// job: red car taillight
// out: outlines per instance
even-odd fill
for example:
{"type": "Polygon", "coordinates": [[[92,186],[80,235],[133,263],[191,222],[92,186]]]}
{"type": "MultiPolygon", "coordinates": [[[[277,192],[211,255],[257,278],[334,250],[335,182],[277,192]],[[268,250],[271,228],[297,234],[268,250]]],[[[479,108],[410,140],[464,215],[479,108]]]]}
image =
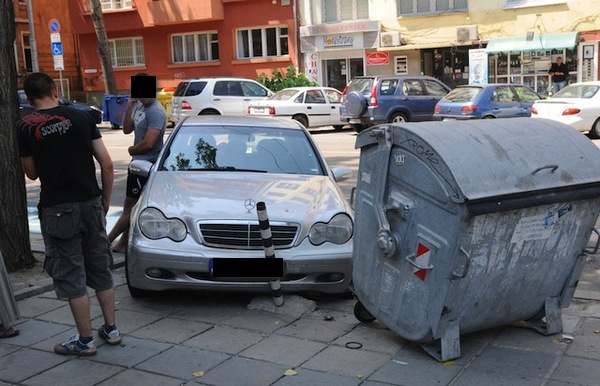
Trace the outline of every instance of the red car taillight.
{"type": "Polygon", "coordinates": [[[276,113],[275,107],[271,106],[269,106],[269,115],[275,115],[276,113]]]}
{"type": "Polygon", "coordinates": [[[538,113],[537,109],[534,107],[532,107],[531,112],[532,115],[537,115],[538,113]]]}
{"type": "Polygon", "coordinates": [[[434,108],[435,113],[440,113],[441,109],[439,105],[436,104],[434,108]]]}
{"type": "Polygon", "coordinates": [[[192,110],[192,108],[190,104],[186,101],[184,101],[186,100],[182,101],[181,105],[181,109],[184,110],[192,110]]]}
{"type": "Polygon", "coordinates": [[[370,106],[376,107],[378,103],[377,98],[377,84],[375,81],[370,96],[370,106]]]}
{"type": "Polygon", "coordinates": [[[563,117],[565,115],[574,115],[580,113],[581,111],[580,109],[572,108],[567,108],[569,109],[565,109],[562,113],[563,117]]]}
{"type": "Polygon", "coordinates": [[[477,109],[477,105],[467,105],[469,106],[465,106],[461,109],[461,113],[464,114],[470,114],[476,111],[477,109]]]}
{"type": "Polygon", "coordinates": [[[346,95],[348,89],[348,85],[346,85],[342,92],[341,99],[340,103],[343,103],[345,99],[345,95],[346,95]]]}

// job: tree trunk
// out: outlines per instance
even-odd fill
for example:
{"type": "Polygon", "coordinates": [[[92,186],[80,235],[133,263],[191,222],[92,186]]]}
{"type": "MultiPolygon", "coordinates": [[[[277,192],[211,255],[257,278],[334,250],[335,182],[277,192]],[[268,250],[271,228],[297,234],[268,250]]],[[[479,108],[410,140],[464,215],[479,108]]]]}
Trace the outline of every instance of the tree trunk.
{"type": "Polygon", "coordinates": [[[24,268],[34,267],[35,259],[31,251],[24,175],[18,151],[15,127],[19,117],[19,106],[17,92],[17,73],[14,48],[15,34],[15,21],[13,0],[0,0],[0,59],[0,78],[2,82],[0,90],[0,143],[0,248],[7,270],[11,272],[24,268]]]}
{"type": "Polygon", "coordinates": [[[114,75],[106,30],[104,25],[101,5],[100,0],[90,0],[91,16],[96,32],[98,43],[98,52],[101,62],[105,87],[105,94],[117,95],[116,83],[114,75]]]}

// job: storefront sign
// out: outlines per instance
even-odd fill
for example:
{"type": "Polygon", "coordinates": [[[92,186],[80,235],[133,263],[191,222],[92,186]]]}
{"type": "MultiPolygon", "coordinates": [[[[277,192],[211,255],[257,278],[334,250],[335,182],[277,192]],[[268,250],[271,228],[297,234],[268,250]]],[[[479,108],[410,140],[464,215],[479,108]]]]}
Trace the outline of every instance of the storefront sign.
{"type": "Polygon", "coordinates": [[[323,48],[330,48],[349,47],[353,47],[354,43],[354,37],[351,35],[345,35],[329,36],[325,35],[327,36],[323,36],[323,48]]]}
{"type": "Polygon", "coordinates": [[[488,84],[488,56],[485,49],[469,49],[469,84],[488,84]]]}
{"type": "Polygon", "coordinates": [[[319,53],[308,53],[304,55],[305,63],[305,74],[308,79],[313,82],[319,83],[319,53]]]}
{"type": "Polygon", "coordinates": [[[366,59],[366,64],[369,65],[388,65],[389,63],[389,53],[387,52],[371,52],[367,54],[366,59]]]}
{"type": "Polygon", "coordinates": [[[332,34],[374,31],[379,31],[379,21],[357,21],[355,22],[351,22],[330,24],[326,24],[310,26],[300,26],[300,37],[332,34]]]}

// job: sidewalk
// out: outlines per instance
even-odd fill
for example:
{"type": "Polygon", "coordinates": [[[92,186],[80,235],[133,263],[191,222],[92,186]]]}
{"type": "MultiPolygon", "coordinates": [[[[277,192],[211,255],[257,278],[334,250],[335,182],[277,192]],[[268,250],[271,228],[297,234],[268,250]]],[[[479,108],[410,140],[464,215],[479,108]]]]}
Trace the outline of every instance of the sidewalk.
{"type": "MultiPolygon", "coordinates": [[[[571,307],[563,310],[564,335],[543,336],[530,329],[510,326],[490,329],[463,336],[461,341],[462,357],[454,361],[439,364],[419,346],[401,338],[378,323],[362,324],[353,317],[354,300],[331,296],[302,297],[285,295],[286,304],[281,309],[271,306],[270,297],[240,294],[178,293],[147,299],[132,299],[128,293],[123,267],[115,269],[117,320],[124,337],[121,346],[111,347],[98,340],[98,355],[87,358],[63,357],[52,352],[54,344],[66,338],[75,331],[67,303],[56,299],[50,287],[44,286],[31,296],[23,296],[18,303],[22,319],[15,326],[22,331],[18,337],[0,341],[0,384],[33,385],[63,384],[68,385],[176,385],[189,384],[212,385],[362,385],[366,386],[411,385],[597,385],[600,374],[600,270],[597,254],[589,259],[571,307]]],[[[96,298],[92,298],[93,327],[98,328],[103,321],[96,298]]],[[[32,246],[40,248],[40,238],[32,235],[32,246]]]]}

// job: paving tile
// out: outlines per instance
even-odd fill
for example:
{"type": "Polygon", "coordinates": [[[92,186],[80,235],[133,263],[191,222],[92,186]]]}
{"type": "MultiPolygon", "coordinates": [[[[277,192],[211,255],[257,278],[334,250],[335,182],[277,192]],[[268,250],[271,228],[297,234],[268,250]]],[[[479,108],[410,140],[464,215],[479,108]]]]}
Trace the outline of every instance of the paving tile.
{"type": "Polygon", "coordinates": [[[141,339],[130,336],[125,336],[120,345],[110,346],[100,339],[97,340],[97,344],[101,344],[98,348],[96,355],[90,358],[90,360],[127,367],[131,367],[173,347],[171,344],[163,343],[145,339],[141,339]]]}
{"type": "Polygon", "coordinates": [[[596,333],[595,331],[600,331],[600,319],[592,318],[587,318],[582,323],[577,336],[575,338],[568,346],[567,353],[568,356],[572,356],[593,359],[598,359],[600,351],[600,333],[596,333]]]}
{"type": "Polygon", "coordinates": [[[307,369],[297,369],[297,375],[293,376],[286,376],[280,379],[271,386],[313,386],[317,385],[338,386],[350,386],[363,385],[362,380],[354,378],[320,372],[307,369]]]}
{"type": "MultiPolygon", "coordinates": [[[[120,333],[125,335],[151,324],[164,317],[159,314],[121,309],[116,311],[116,324],[120,333]]],[[[101,316],[92,320],[92,324],[94,327],[94,331],[104,324],[104,320],[101,316]]]]}
{"type": "Polygon", "coordinates": [[[225,354],[188,347],[176,346],[155,356],[135,366],[136,369],[155,373],[185,380],[190,380],[194,379],[194,373],[200,371],[208,371],[229,358],[230,356],[225,354]]]}
{"type": "Polygon", "coordinates": [[[19,335],[10,339],[10,344],[12,345],[24,347],[29,347],[46,340],[50,338],[58,339],[58,340],[62,339],[62,335],[67,333],[72,327],[59,324],[56,324],[43,321],[33,320],[29,320],[17,326],[21,333],[19,335]]]}
{"type": "Polygon", "coordinates": [[[356,319],[352,313],[345,312],[340,310],[326,309],[319,308],[310,314],[306,316],[307,319],[326,320],[331,320],[342,323],[346,323],[354,326],[362,324],[356,319]]]}
{"type": "Polygon", "coordinates": [[[328,343],[332,342],[346,333],[354,327],[346,323],[342,323],[334,321],[330,321],[310,319],[302,319],[296,321],[285,327],[277,331],[277,334],[292,336],[303,339],[328,343]]]}
{"type": "Polygon", "coordinates": [[[298,319],[295,316],[285,315],[268,312],[257,310],[244,310],[239,312],[235,315],[221,321],[222,324],[234,327],[267,333],[271,333],[285,326],[292,321],[298,319]]]}
{"type": "Polygon", "coordinates": [[[349,332],[333,342],[334,345],[344,346],[350,342],[356,342],[362,345],[362,349],[386,353],[390,354],[394,354],[407,345],[409,342],[401,338],[396,334],[390,330],[379,328],[370,324],[362,324],[357,326],[349,332]]]}
{"type": "Polygon", "coordinates": [[[557,354],[565,350],[565,345],[561,344],[553,343],[553,340],[560,339],[561,335],[559,334],[548,336],[543,335],[532,329],[515,327],[506,327],[498,336],[492,343],[497,346],[537,352],[544,352],[557,354]]]}
{"type": "Polygon", "coordinates": [[[295,367],[299,366],[313,356],[327,347],[325,344],[317,342],[287,336],[277,335],[272,335],[238,354],[241,356],[270,362],[277,363],[291,367],[295,367]]]}
{"type": "Polygon", "coordinates": [[[68,303],[66,301],[55,299],[48,299],[36,296],[22,300],[18,302],[19,313],[22,318],[33,318],[51,311],[61,307],[68,307],[68,303]]]}
{"type": "Polygon", "coordinates": [[[8,355],[20,349],[21,349],[21,347],[10,345],[9,340],[0,344],[0,357],[8,355]]]}
{"type": "Polygon", "coordinates": [[[443,364],[437,361],[432,357],[417,358],[409,355],[406,355],[401,352],[388,361],[371,375],[367,380],[387,383],[395,385],[427,386],[436,384],[447,385],[461,370],[463,366],[443,364]]]}
{"type": "MultiPolygon", "coordinates": [[[[36,319],[40,320],[44,320],[50,322],[74,326],[75,324],[70,308],[68,304],[64,306],[40,315],[36,319]]],[[[92,303],[90,306],[90,315],[91,319],[97,318],[102,315],[101,308],[97,305],[92,303]]]]}
{"type": "MultiPolygon", "coordinates": [[[[109,365],[88,360],[83,358],[69,357],[62,357],[55,354],[56,357],[69,359],[63,363],[26,380],[24,383],[30,386],[44,386],[53,385],[70,386],[93,385],[123,371],[123,367],[109,365]]],[[[47,363],[47,358],[43,360],[47,363]]]]}
{"type": "Polygon", "coordinates": [[[532,351],[528,351],[512,348],[500,347],[492,345],[486,348],[471,364],[469,368],[485,372],[492,372],[502,374],[510,373],[516,376],[530,378],[544,378],[550,371],[558,356],[551,353],[532,351]]]}
{"type": "Polygon", "coordinates": [[[390,359],[392,355],[363,350],[356,350],[335,346],[330,346],[313,357],[302,365],[303,368],[346,376],[354,378],[361,376],[366,378],[390,359]]]}
{"type": "Polygon", "coordinates": [[[234,355],[265,338],[264,334],[254,331],[242,329],[237,329],[229,327],[217,326],[205,332],[190,339],[183,343],[186,346],[195,347],[213,351],[223,352],[229,354],[234,355]]]}
{"type": "Polygon", "coordinates": [[[284,376],[284,372],[288,369],[286,366],[245,358],[233,357],[215,368],[206,372],[204,376],[197,381],[203,384],[219,386],[261,386],[270,385],[280,378],[284,376]]]}
{"type": "Polygon", "coordinates": [[[500,377],[498,373],[493,373],[477,370],[468,369],[452,382],[452,386],[478,386],[482,385],[489,386],[537,386],[544,385],[544,379],[528,378],[521,376],[514,375],[509,373],[503,373],[500,377]]]}
{"type": "Polygon", "coordinates": [[[150,339],[156,341],[171,343],[181,343],[188,340],[193,337],[204,332],[214,326],[209,324],[180,319],[168,318],[164,318],[150,324],[134,331],[129,334],[130,335],[141,338],[150,339]]]}
{"type": "Polygon", "coordinates": [[[181,380],[147,372],[140,371],[135,369],[128,369],[96,385],[96,386],[139,385],[149,386],[153,385],[168,386],[178,386],[182,384],[181,380]]]}
{"type": "Polygon", "coordinates": [[[599,384],[600,376],[600,361],[597,356],[595,360],[582,358],[568,357],[564,357],[550,378],[553,380],[567,382],[582,385],[596,386],[599,384]]]}
{"type": "Polygon", "coordinates": [[[222,304],[210,303],[195,307],[186,307],[179,310],[171,316],[172,317],[214,324],[222,322],[224,320],[236,315],[241,311],[245,309],[245,305],[224,303],[222,304]]]}
{"type": "Polygon", "coordinates": [[[583,317],[597,317],[600,313],[600,302],[593,300],[573,299],[571,305],[567,309],[563,309],[562,311],[564,315],[576,316],[583,317]]]}
{"type": "MultiPolygon", "coordinates": [[[[55,354],[51,355],[41,351],[30,349],[21,349],[10,354],[0,357],[0,380],[5,382],[16,383],[20,383],[29,378],[45,371],[53,368],[62,362],[70,360],[68,357],[60,356],[55,354]]],[[[55,382],[45,384],[56,384],[55,382]]]]}

